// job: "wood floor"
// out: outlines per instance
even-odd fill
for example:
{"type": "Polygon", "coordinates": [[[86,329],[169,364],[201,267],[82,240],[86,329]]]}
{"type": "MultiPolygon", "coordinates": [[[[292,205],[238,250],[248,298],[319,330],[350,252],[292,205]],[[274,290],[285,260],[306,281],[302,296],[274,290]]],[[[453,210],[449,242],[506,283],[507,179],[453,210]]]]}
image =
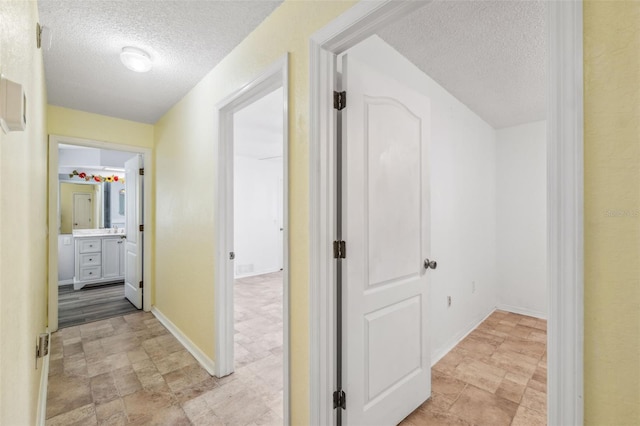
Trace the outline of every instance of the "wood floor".
{"type": "Polygon", "coordinates": [[[59,321],[59,328],[63,328],[114,317],[137,311],[137,308],[130,303],[124,296],[124,282],[118,283],[89,287],[85,287],[79,290],[73,290],[73,285],[64,285],[59,287],[58,309],[59,321]]]}

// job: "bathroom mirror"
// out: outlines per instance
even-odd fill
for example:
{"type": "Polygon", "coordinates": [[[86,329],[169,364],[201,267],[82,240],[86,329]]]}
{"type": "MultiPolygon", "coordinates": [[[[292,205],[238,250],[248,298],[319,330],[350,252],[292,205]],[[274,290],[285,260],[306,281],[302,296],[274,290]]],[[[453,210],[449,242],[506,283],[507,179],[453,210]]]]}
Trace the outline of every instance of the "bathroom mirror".
{"type": "Polygon", "coordinates": [[[74,229],[121,228],[125,227],[124,184],[117,182],[85,182],[78,180],[70,180],[60,176],[59,200],[60,234],[71,234],[74,229]]]}

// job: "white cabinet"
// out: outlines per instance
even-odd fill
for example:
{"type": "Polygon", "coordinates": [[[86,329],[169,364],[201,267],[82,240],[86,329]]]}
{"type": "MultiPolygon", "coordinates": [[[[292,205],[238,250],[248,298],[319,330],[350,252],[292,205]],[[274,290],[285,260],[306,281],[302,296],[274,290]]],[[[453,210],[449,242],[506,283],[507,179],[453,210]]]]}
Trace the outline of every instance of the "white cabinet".
{"type": "Polygon", "coordinates": [[[119,275],[123,277],[125,276],[125,247],[126,247],[125,243],[126,239],[121,239],[121,242],[119,250],[119,275]]]}
{"type": "Polygon", "coordinates": [[[107,279],[119,278],[124,276],[122,264],[123,254],[124,253],[123,244],[124,239],[118,237],[114,238],[103,238],[102,243],[102,278],[107,279]]]}
{"type": "Polygon", "coordinates": [[[75,266],[74,289],[79,289],[88,284],[102,283],[119,281],[124,279],[124,235],[105,235],[101,236],[94,236],[82,238],[75,237],[75,266]]]}

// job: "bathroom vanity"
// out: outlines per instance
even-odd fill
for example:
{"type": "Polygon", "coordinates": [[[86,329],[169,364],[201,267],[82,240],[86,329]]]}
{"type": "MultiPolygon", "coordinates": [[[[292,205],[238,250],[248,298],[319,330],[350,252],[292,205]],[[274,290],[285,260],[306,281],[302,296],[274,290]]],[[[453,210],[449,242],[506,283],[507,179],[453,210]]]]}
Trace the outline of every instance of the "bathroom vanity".
{"type": "Polygon", "coordinates": [[[73,231],[75,246],[75,275],[73,281],[75,291],[89,284],[94,284],[123,281],[125,273],[124,251],[126,236],[123,229],[88,229],[73,231]]]}

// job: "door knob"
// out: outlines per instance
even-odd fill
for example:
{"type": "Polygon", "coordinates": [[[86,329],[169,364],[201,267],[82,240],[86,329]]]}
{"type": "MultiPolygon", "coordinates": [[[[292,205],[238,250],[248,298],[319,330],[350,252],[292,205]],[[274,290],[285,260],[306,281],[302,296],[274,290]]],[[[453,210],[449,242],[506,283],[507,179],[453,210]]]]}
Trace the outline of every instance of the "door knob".
{"type": "Polygon", "coordinates": [[[437,267],[437,262],[433,260],[430,261],[428,258],[424,260],[424,268],[427,269],[436,269],[437,267]]]}
{"type": "Polygon", "coordinates": [[[235,254],[234,252],[230,252],[229,254],[229,258],[230,260],[234,260],[235,258],[235,254]]]}

